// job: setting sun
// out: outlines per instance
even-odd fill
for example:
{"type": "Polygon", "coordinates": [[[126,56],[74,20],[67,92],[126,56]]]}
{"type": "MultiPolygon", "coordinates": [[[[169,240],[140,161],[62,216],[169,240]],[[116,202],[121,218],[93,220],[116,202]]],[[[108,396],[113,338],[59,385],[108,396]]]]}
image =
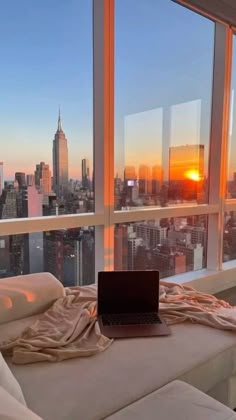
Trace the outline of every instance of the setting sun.
{"type": "Polygon", "coordinates": [[[196,170],[189,170],[185,172],[185,177],[189,179],[194,181],[199,182],[201,179],[199,172],[196,170]]]}

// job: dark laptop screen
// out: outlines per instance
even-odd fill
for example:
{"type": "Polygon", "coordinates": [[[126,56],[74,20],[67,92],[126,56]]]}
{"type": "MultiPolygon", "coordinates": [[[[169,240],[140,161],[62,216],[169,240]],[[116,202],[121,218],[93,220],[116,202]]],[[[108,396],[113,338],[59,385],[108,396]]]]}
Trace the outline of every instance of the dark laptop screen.
{"type": "Polygon", "coordinates": [[[98,272],[98,314],[115,313],[154,312],[158,312],[159,290],[159,271],[107,271],[107,272],[98,272]]]}

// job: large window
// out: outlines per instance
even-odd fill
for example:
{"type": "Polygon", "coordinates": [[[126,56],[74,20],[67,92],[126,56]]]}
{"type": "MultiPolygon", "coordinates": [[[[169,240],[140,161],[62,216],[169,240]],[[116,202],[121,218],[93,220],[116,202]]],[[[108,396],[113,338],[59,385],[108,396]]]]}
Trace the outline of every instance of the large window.
{"type": "Polygon", "coordinates": [[[160,3],[155,0],[138,1],[132,0],[117,0],[116,4],[115,39],[115,209],[130,209],[135,207],[152,206],[161,207],[183,203],[206,203],[208,199],[208,165],[211,107],[213,65],[214,23],[170,1],[160,3]]]}
{"type": "Polygon", "coordinates": [[[0,219],[3,219],[90,212],[94,210],[93,183],[93,93],[92,74],[93,70],[92,55],[92,0],[48,2],[44,0],[39,2],[13,0],[2,4],[0,16],[0,51],[1,57],[0,80],[1,136],[2,140],[0,170],[0,219]]]}
{"type": "Polygon", "coordinates": [[[233,33],[230,26],[205,17],[170,0],[78,0],[50,2],[43,0],[37,4],[24,0],[19,5],[17,0],[2,5],[0,13],[0,49],[1,57],[0,80],[1,134],[0,193],[0,277],[49,270],[66,286],[96,282],[98,270],[158,268],[162,278],[173,276],[173,280],[188,281],[218,275],[223,283],[222,270],[233,269],[232,283],[235,277],[234,216],[236,209],[236,202],[234,194],[234,128],[235,43],[233,47],[232,83],[231,78],[231,44],[233,33]],[[226,177],[227,157],[227,136],[229,140],[229,173],[226,177]]]}

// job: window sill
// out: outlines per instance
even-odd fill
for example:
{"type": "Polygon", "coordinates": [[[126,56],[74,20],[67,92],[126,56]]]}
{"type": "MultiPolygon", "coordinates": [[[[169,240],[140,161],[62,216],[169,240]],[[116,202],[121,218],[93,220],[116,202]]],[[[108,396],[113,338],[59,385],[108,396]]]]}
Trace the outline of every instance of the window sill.
{"type": "Polygon", "coordinates": [[[236,286],[236,260],[235,260],[224,263],[222,266],[222,270],[214,270],[204,269],[193,272],[189,272],[162,279],[166,281],[183,284],[193,287],[206,293],[210,293],[214,294],[222,291],[236,286]]]}

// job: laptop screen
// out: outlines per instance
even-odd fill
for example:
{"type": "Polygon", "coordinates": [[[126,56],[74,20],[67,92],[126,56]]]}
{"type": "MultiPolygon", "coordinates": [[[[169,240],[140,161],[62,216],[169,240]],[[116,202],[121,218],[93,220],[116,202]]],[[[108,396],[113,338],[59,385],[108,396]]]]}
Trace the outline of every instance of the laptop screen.
{"type": "Polygon", "coordinates": [[[158,312],[159,292],[159,271],[116,271],[98,272],[98,315],[110,313],[124,313],[147,312],[158,312]]]}

